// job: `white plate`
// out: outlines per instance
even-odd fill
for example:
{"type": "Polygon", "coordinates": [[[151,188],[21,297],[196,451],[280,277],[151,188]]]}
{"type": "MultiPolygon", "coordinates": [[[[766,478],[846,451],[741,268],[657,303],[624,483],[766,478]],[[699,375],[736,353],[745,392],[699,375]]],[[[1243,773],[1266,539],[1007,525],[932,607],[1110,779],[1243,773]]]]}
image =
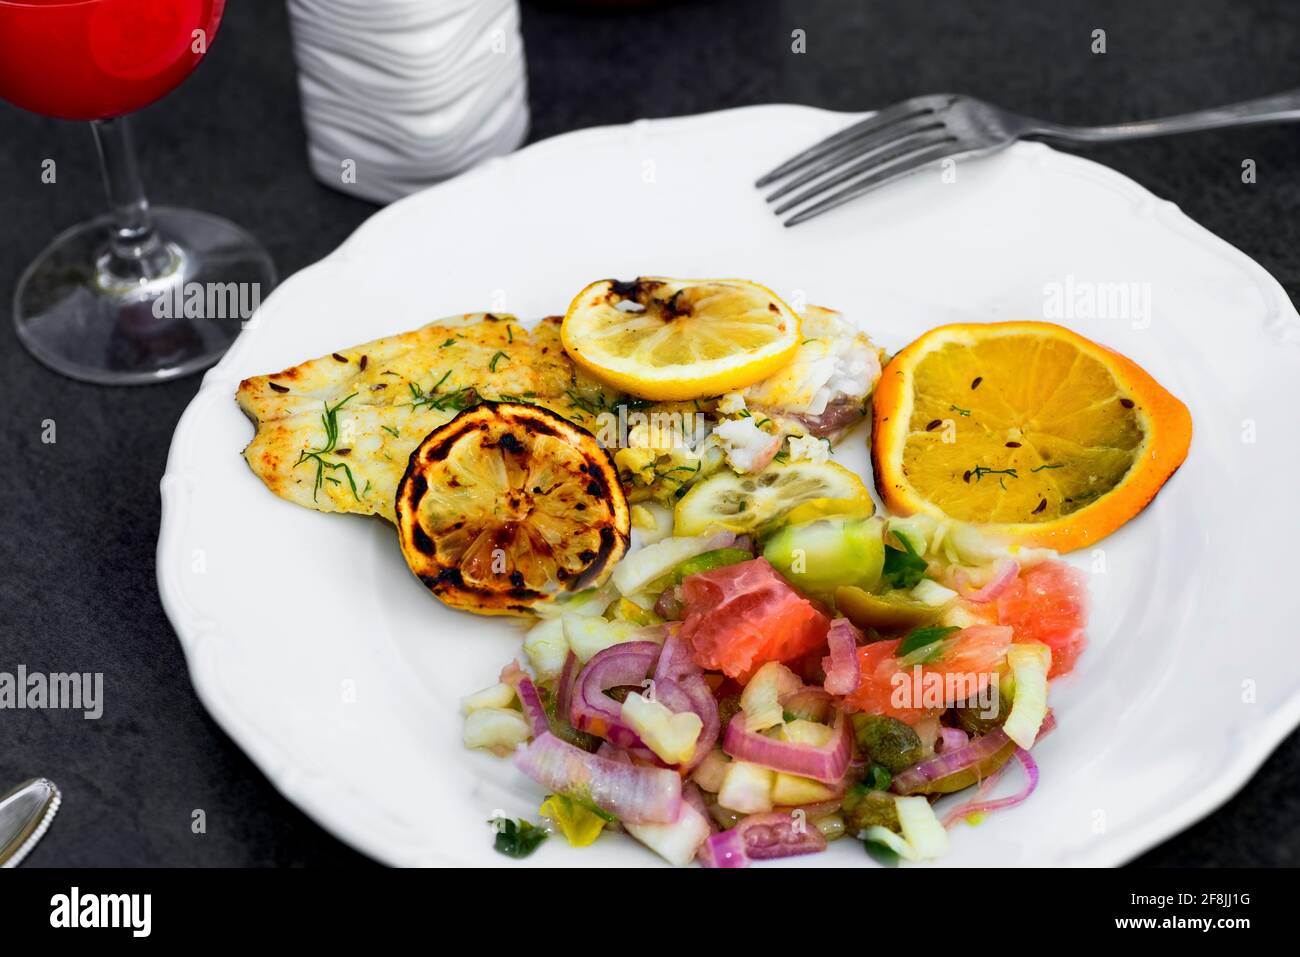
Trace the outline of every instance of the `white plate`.
{"type": "MultiPolygon", "coordinates": [[[[1300,590],[1284,585],[1300,533],[1293,417],[1300,404],[1300,320],[1279,285],[1255,263],[1119,173],[1031,144],[958,168],[955,183],[928,172],[795,229],[783,229],[749,184],[776,161],[848,122],[845,116],[799,107],[773,106],[583,131],[546,141],[380,211],[332,256],[287,280],[205,383],[178,425],[162,488],[163,516],[158,555],[160,589],[203,703],[284,794],[343,840],[389,864],[497,864],[485,821],[497,809],[535,818],[541,792],[504,761],[461,749],[458,698],[489,683],[519,648],[516,626],[445,610],[407,572],[390,527],[377,520],[316,514],[275,498],[250,474],[239,453],[252,431],[232,400],[238,380],[453,313],[488,308],[534,318],[557,312],[592,278],[646,274],[755,277],[797,301],[822,303],[865,317],[879,343],[893,350],[943,321],[1043,318],[1046,285],[1066,281],[1146,283],[1151,293],[1151,321],[1067,319],[1064,323],[1134,358],[1190,405],[1196,428],[1190,458],[1147,512],[1075,562],[1094,570],[1091,644],[1075,673],[1053,686],[1059,729],[1036,748],[1043,784],[1026,805],[954,831],[948,864],[1118,864],[1203,816],[1236,791],[1300,717],[1300,590]]],[[[609,835],[581,852],[550,840],[528,864],[645,865],[658,859],[631,841],[609,835]]],[[[862,864],[862,848],[844,841],[823,855],[784,862],[794,866],[862,864]]],[[[843,447],[846,460],[865,470],[860,433],[843,447]]]]}

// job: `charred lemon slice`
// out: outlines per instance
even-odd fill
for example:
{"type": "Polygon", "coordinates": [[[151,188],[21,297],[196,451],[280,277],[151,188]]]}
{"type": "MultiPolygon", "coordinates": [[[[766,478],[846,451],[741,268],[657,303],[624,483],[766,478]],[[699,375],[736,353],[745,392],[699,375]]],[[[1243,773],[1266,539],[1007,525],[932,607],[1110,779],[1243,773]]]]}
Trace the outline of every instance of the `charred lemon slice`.
{"type": "Polygon", "coordinates": [[[540,407],[524,404],[483,402],[429,433],[412,454],[396,494],[396,517],[402,551],[410,568],[438,599],[451,606],[485,615],[524,615],[564,594],[601,583],[627,548],[630,522],[629,510],[610,457],[589,432],[540,407]]]}
{"type": "Polygon", "coordinates": [[[741,389],[767,377],[789,362],[800,342],[800,320],[797,314],[771,290],[746,280],[686,280],[663,278],[641,278],[631,282],[605,280],[590,284],[572,301],[561,326],[562,345],[575,363],[593,376],[639,397],[655,400],[690,400],[741,389]]]}

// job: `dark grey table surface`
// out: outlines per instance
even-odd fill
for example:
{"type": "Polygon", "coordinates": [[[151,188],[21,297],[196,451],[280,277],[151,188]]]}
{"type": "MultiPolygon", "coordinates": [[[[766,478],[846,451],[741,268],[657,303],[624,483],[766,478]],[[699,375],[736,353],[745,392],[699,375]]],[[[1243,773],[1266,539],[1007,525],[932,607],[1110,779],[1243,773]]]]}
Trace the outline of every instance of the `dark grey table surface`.
{"type": "MultiPolygon", "coordinates": [[[[20,348],[6,314],[0,325],[0,387],[3,391],[4,487],[0,502],[0,670],[104,672],[106,713],[96,722],[65,711],[0,711],[0,792],[26,776],[49,775],[65,790],[64,809],[30,864],[210,866],[366,864],[286,801],[203,711],[191,688],[181,652],[158,600],[154,563],[161,475],[174,426],[199,379],[119,392],[63,380],[37,364],[20,348]],[[42,422],[57,423],[57,444],[41,443],[42,422]],[[206,834],[191,832],[193,810],[206,812],[206,834]]],[[[684,2],[628,11],[523,3],[534,140],[582,127],[776,101],[860,111],[923,92],[962,91],[1060,122],[1105,122],[1187,110],[1300,87],[1300,10],[1294,3],[1217,0],[1015,3],[943,0],[684,2]],[[789,37],[793,28],[807,31],[807,54],[791,55],[789,37]],[[1090,34],[1107,30],[1107,53],[1090,53],[1090,34]]],[[[319,186],[308,172],[284,5],[276,0],[229,0],[225,23],[207,61],[181,89],[137,118],[144,170],[155,203],[193,206],[230,216],[262,238],[286,276],[326,255],[376,208],[319,186]]],[[[1106,148],[1091,154],[1148,187],[1263,264],[1295,296],[1300,290],[1300,127],[1234,131],[1106,148]],[[1239,173],[1246,157],[1257,161],[1258,183],[1244,186],[1239,173]]],[[[99,212],[102,200],[90,135],[82,125],[42,119],[0,103],[0,302],[8,303],[19,271],[58,230],[99,212]],[[57,160],[58,185],[41,185],[41,163],[57,160]]],[[[1300,858],[1300,735],[1292,735],[1224,808],[1138,859],[1144,865],[1297,865],[1300,858]]]]}

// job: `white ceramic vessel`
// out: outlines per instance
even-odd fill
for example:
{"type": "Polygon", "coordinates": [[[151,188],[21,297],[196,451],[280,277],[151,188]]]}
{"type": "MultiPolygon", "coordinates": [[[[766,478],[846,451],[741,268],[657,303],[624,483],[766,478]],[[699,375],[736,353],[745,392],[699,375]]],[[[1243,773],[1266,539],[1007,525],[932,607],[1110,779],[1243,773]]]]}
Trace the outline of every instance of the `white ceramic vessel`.
{"type": "MultiPolygon", "coordinates": [[[[830,305],[864,320],[876,341],[892,352],[942,322],[1045,318],[1045,291],[1055,283],[1137,282],[1151,291],[1143,315],[1056,319],[1136,360],[1188,404],[1196,425],[1190,456],[1148,510],[1093,549],[1067,556],[1089,574],[1093,604],[1089,646],[1072,674],[1053,684],[1051,701],[1060,726],[1034,750],[1043,778],[1029,802],[952,833],[952,852],[941,864],[1107,865],[1123,862],[1212,810],[1240,787],[1300,718],[1300,594],[1287,584],[1300,534],[1294,411],[1300,404],[1300,318],[1278,283],[1253,261],[1129,179],[1096,163],[1029,142],[957,168],[956,180],[925,172],[794,229],[783,228],[750,184],[782,158],[851,122],[852,117],[802,107],[770,106],[582,131],[542,142],[382,210],[328,258],[285,281],[205,382],[177,427],[162,487],[162,523],[157,564],[161,594],[204,705],[285,795],[341,838],[389,864],[649,865],[659,858],[624,836],[608,835],[581,851],[554,839],[523,863],[493,853],[487,819],[497,810],[535,820],[543,792],[506,761],[461,746],[460,697],[496,681],[502,665],[520,652],[520,624],[447,610],[408,572],[391,526],[377,519],[313,513],[270,494],[238,455],[253,431],[233,400],[239,380],[459,312],[497,307],[530,320],[558,312],[591,279],[643,275],[744,276],[767,283],[789,300],[830,305]],[[573,209],[609,211],[606,218],[573,215],[573,209]]],[[[766,867],[875,866],[854,841],[766,867]]],[[[864,429],[843,440],[836,458],[869,477],[864,429]]]]}
{"type": "Polygon", "coordinates": [[[527,84],[517,0],[288,0],[310,164],[316,176],[327,185],[376,202],[388,202],[455,175],[486,158],[510,152],[526,138],[528,123],[527,84]]]}

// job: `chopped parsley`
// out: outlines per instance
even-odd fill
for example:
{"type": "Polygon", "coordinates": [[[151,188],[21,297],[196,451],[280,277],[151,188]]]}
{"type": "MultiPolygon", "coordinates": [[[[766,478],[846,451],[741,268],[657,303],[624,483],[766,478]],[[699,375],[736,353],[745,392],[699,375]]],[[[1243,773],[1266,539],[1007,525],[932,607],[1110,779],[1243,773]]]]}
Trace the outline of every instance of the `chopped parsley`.
{"type": "Polygon", "coordinates": [[[892,783],[892,774],[882,766],[873,762],[870,766],[861,784],[870,790],[887,791],[892,783]]]}
{"type": "Polygon", "coordinates": [[[522,819],[518,821],[506,818],[499,817],[489,820],[495,831],[493,847],[498,852],[516,859],[528,857],[548,836],[545,830],[522,819]]]}
{"type": "Polygon", "coordinates": [[[899,854],[892,848],[882,842],[865,839],[863,845],[868,855],[882,865],[891,867],[899,865],[899,854]]]}
{"type": "Polygon", "coordinates": [[[886,543],[882,576],[883,580],[898,589],[912,589],[922,580],[928,567],[926,562],[917,552],[906,536],[895,530],[892,535],[903,545],[900,549],[886,543]]]}
{"type": "MultiPolygon", "coordinates": [[[[961,629],[955,626],[934,626],[918,628],[906,636],[899,645],[895,652],[896,657],[901,658],[931,646],[937,646],[951,635],[961,629]]],[[[913,662],[919,664],[930,663],[933,659],[934,653],[942,649],[935,647],[929,655],[924,656],[924,660],[913,662]]]]}

